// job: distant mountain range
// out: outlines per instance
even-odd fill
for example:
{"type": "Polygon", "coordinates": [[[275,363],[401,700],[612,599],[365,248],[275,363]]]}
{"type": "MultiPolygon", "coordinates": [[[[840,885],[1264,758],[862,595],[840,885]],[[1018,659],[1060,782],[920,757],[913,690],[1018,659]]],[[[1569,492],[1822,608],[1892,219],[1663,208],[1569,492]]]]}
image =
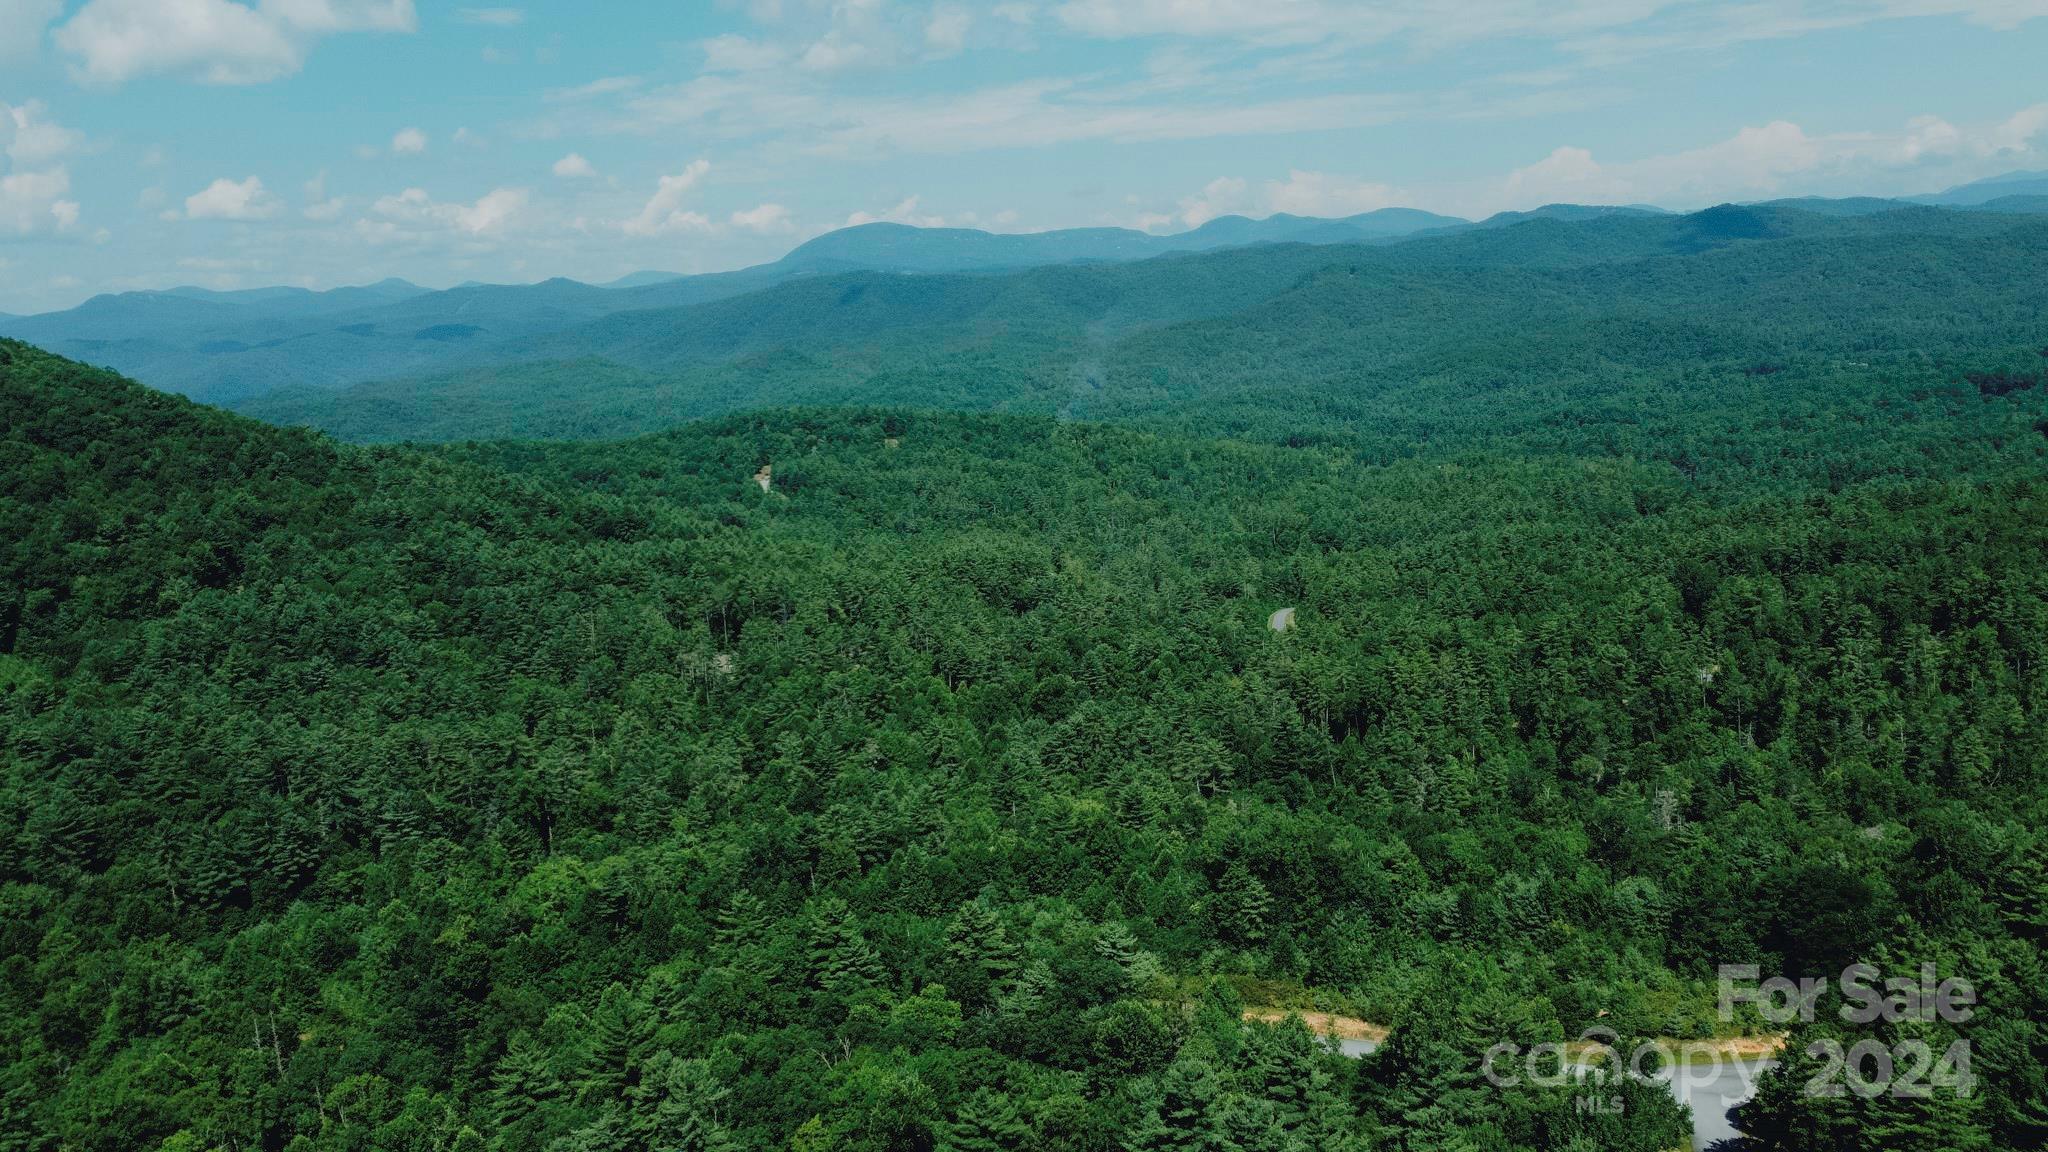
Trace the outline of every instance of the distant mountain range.
{"type": "Polygon", "coordinates": [[[2048,196],[2048,171],[2018,171],[1954,187],[1939,193],[1906,198],[1913,202],[1948,207],[1977,207],[2012,198],[2048,196]]]}
{"type": "Polygon", "coordinates": [[[189,287],[98,296],[69,311],[0,320],[1,333],[201,399],[223,404],[286,387],[334,387],[491,361],[498,346],[514,346],[614,314],[708,303],[806,277],[852,272],[991,273],[1055,264],[1124,262],[1173,253],[1282,242],[1319,244],[1390,242],[1410,235],[1471,226],[1461,219],[1398,207],[1336,220],[1280,215],[1261,220],[1226,215],[1180,235],[1159,236],[1127,229],[1081,229],[1011,235],[877,223],[840,230],[808,241],[775,263],[724,273],[688,276],[642,271],[600,287],[563,279],[517,286],[470,284],[435,292],[399,280],[322,292],[287,287],[218,292],[189,287]]]}
{"type": "MultiPolygon", "coordinates": [[[[1128,229],[1093,228],[1014,234],[876,223],[843,229],[807,241],[776,262],[730,272],[688,276],[652,271],[636,273],[599,287],[561,278],[528,285],[470,284],[436,292],[397,279],[321,292],[286,286],[224,292],[192,287],[98,296],[71,310],[26,317],[0,316],[0,333],[209,402],[235,403],[282,389],[325,389],[550,357],[611,355],[606,339],[628,332],[635,347],[660,347],[697,338],[658,330],[676,316],[659,316],[804,280],[857,272],[989,275],[1050,266],[1112,264],[1267,244],[1382,245],[1550,222],[1680,219],[1652,206],[1555,205],[1475,221],[1396,207],[1343,218],[1223,216],[1186,232],[1162,236],[1128,229]]],[[[1910,201],[1869,198],[1772,202],[1810,215],[1843,217],[1938,208],[1999,213],[2048,211],[2048,173],[2015,173],[1910,201]]],[[[1746,218],[1716,218],[1709,212],[1683,218],[1666,240],[1682,249],[1743,239],[1746,218]]],[[[1518,244],[1535,263],[1577,260],[1595,235],[1546,233],[1518,244]]]]}
{"type": "MultiPolygon", "coordinates": [[[[1187,420],[1210,421],[1234,403],[1230,429],[1258,425],[1264,365],[1289,359],[1295,381],[1359,381],[1368,372],[1405,386],[1439,354],[1459,360],[1483,343],[1488,370],[1467,382],[1482,389],[1557,338],[1538,331],[1571,323],[1576,301],[1598,297],[1601,333],[1567,342],[1573,354],[1620,339],[1660,355],[1710,356],[1734,373],[1780,362],[1770,342],[1729,344],[1695,308],[1650,313],[1681,317],[1650,332],[1630,315],[1639,294],[1693,292],[1659,277],[1680,276],[1745,314],[1822,315],[1849,309],[1887,345],[1936,338],[1900,319],[1907,288],[1921,311],[1944,290],[1974,300],[1969,284],[1908,284],[1923,248],[1971,254],[2022,270],[2048,240],[2048,219],[1900,204],[1879,212],[1726,205],[1695,213],[1548,212],[1501,227],[1458,227],[1398,243],[1245,245],[1131,261],[1052,264],[1012,272],[922,273],[864,270],[795,278],[761,291],[686,306],[633,310],[486,347],[451,369],[332,388],[288,388],[236,402],[235,409],[274,423],[312,425],[349,439],[605,438],[655,430],[734,410],[791,405],[868,405],[1033,411],[1088,420],[1167,404],[1187,420]]],[[[2031,359],[2041,337],[2030,297],[2015,307],[2011,333],[2031,359]]]]}

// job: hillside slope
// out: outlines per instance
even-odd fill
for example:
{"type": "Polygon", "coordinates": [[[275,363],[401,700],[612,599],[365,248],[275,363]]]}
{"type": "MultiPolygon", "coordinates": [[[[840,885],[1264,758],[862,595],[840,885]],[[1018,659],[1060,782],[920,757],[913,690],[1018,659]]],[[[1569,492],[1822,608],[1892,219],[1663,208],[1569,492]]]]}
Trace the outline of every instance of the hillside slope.
{"type": "Polygon", "coordinates": [[[1274,440],[1315,433],[1402,454],[1450,421],[1518,438],[1622,388],[1643,406],[1631,450],[1654,453],[1693,407],[1730,393],[1795,398],[1831,372],[1946,387],[1960,361],[2030,362],[2046,297],[2031,267],[2048,253],[2048,234],[2038,220],[1913,208],[1845,217],[1784,208],[1725,208],[1679,218],[1617,213],[1576,221],[1548,219],[1384,247],[1263,246],[1111,266],[1042,268],[998,277],[845,273],[695,307],[622,313],[519,347],[513,362],[428,378],[377,382],[329,393],[283,392],[242,405],[242,411],[281,423],[310,423],[362,440],[619,436],[724,412],[775,404],[884,403],[1153,422],[1274,440]],[[1646,390],[1629,373],[1665,381],[1646,390]]]}
{"type": "Polygon", "coordinates": [[[1596,429],[1561,451],[1508,453],[1447,433],[1417,459],[1381,464],[1344,449],[1253,445],[1017,416],[775,408],[621,443],[360,449],[206,410],[10,342],[0,350],[0,1131],[86,1152],[229,1144],[306,1148],[932,1147],[942,1140],[1148,1147],[1190,1122],[1274,1147],[1393,1147],[1459,1133],[1490,1149],[1664,1151],[1686,1130],[1668,1096],[1636,1087],[1619,1114],[1553,1089],[1471,1093],[1469,1056],[1499,1041],[1710,1028],[1716,963],[1829,971],[1884,940],[1901,971],[1964,957],[1987,1000],[1965,1035],[1977,1045],[1978,1099],[1889,1102],[1882,1117],[1788,1091],[1749,1127],[1923,1149],[1915,1134],[2022,1147],[2044,1103],[2027,1054],[2045,1044],[2038,910],[2048,898],[2048,588],[2041,435],[1987,431],[1984,413],[2035,404],[2044,389],[1967,381],[1898,429],[1944,461],[1938,476],[1836,474],[1888,435],[1889,397],[1824,392],[1833,439],[1784,439],[1769,408],[1701,440],[1708,491],[1676,465],[1609,456],[1596,429]],[[1304,984],[1395,1028],[1382,1056],[1362,1065],[1322,1053],[1298,1027],[1241,1024],[1242,990],[1302,997],[1304,984]],[[1789,451],[1811,467],[1747,473],[1745,462],[1789,451]]]}

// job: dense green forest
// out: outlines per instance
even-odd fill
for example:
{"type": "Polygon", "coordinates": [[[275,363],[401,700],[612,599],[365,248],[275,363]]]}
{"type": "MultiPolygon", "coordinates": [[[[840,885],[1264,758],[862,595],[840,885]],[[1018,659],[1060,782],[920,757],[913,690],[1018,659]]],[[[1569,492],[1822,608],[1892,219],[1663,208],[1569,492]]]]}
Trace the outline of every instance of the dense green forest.
{"type": "Polygon", "coordinates": [[[1661,1087],[1501,1090],[1480,1076],[1492,1044],[1762,1031],[1715,1018],[1717,966],[1829,976],[1851,961],[1968,976],[1982,996],[1974,1019],[1878,1032],[1972,1046],[1976,1091],[1921,1100],[1806,1097],[1803,1057],[1768,1082],[1745,1127],[1770,1150],[2025,1148],[2048,1137],[2048,290],[2037,276],[2048,228],[2022,217],[1739,212],[1545,221],[1385,247],[1278,247],[1005,277],[824,279],[675,314],[610,319],[603,367],[564,347],[512,375],[481,369],[335,417],[337,432],[378,441],[426,412],[436,445],[355,445],[198,406],[14,342],[0,354],[0,1151],[896,1150],[1665,1151],[1687,1145],[1690,1121],[1661,1087]],[[1245,1008],[1340,1010],[1393,1028],[1377,1054],[1343,1059],[1294,1021],[1247,1023],[1245,1008]]]}

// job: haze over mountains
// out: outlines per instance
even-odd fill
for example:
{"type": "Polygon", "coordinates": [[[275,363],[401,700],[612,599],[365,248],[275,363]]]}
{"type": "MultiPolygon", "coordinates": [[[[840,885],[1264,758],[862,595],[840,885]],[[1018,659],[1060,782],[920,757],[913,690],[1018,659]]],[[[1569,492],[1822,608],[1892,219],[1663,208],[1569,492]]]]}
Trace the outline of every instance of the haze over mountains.
{"type": "MultiPolygon", "coordinates": [[[[815,237],[772,264],[692,277],[644,271],[599,287],[560,278],[529,285],[469,285],[436,292],[397,279],[321,292],[285,287],[222,292],[190,287],[96,297],[67,312],[0,318],[0,333],[212,403],[248,405],[263,398],[447,374],[602,357],[597,373],[616,382],[622,372],[666,372],[777,347],[843,342],[912,324],[965,323],[973,315],[1005,316],[999,283],[963,284],[957,277],[997,277],[1037,268],[1127,265],[1162,257],[1265,245],[1419,245],[1417,259],[1545,264],[1609,257],[1611,244],[1635,253],[1755,237],[1717,235],[1702,242],[1683,218],[1649,206],[1556,205],[1473,221],[1396,207],[1340,219],[1224,216],[1174,236],[1103,227],[1016,234],[872,223],[815,237]],[[857,309],[816,304],[851,287],[799,287],[800,281],[876,275],[954,276],[945,286],[887,283],[857,309]],[[1594,226],[1581,236],[1517,234],[1513,242],[1477,238],[1538,220],[1594,226]],[[780,288],[793,292],[723,309],[688,311],[780,288]],[[837,312],[835,332],[818,328],[828,312],[837,312]],[[790,327],[792,309],[809,319],[790,327]]],[[[1769,204],[1815,219],[1758,226],[1800,232],[1822,227],[1817,218],[1893,215],[1925,205],[1980,214],[2042,212],[2048,175],[2016,173],[1908,202],[1888,199],[1776,201],[1769,204]]],[[[1201,293],[1172,290],[1141,305],[1122,300],[1091,315],[1055,304],[1062,321],[1096,325],[1096,336],[1121,326],[1172,321],[1244,304],[1243,292],[1213,284],[1201,293]]],[[[1265,268],[1297,276],[1307,265],[1281,257],[1239,285],[1266,292],[1265,268]]],[[[328,405],[300,398],[264,409],[283,417],[328,405]]]]}

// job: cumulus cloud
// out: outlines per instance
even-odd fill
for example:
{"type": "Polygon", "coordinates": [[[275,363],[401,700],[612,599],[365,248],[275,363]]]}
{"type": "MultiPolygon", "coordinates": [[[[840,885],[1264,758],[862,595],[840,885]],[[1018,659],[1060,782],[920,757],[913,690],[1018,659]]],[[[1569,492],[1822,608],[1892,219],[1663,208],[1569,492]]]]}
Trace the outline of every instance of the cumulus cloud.
{"type": "Polygon", "coordinates": [[[1141,213],[1137,224],[1147,231],[1157,231],[1177,224],[1193,229],[1221,216],[1235,214],[1262,216],[1285,213],[1302,216],[1342,218],[1400,204],[1401,193],[1389,185],[1296,169],[1284,180],[1269,180],[1256,187],[1241,177],[1222,177],[1212,181],[1194,196],[1183,198],[1174,213],[1141,213]]]}
{"type": "Polygon", "coordinates": [[[932,3],[897,3],[886,0],[813,0],[797,3],[757,0],[746,6],[763,29],[761,36],[723,35],[700,42],[709,72],[752,73],[793,64],[804,73],[827,74],[850,70],[893,67],[924,57],[951,55],[961,50],[974,18],[970,6],[960,0],[938,0],[932,3]]]}
{"type": "Polygon", "coordinates": [[[1588,55],[1615,57],[1647,51],[1716,46],[1911,17],[1954,16],[1992,28],[2008,29],[2045,14],[2039,0],[1841,0],[1825,5],[1778,0],[1736,5],[1690,5],[1671,0],[1467,0],[1458,4],[1398,3],[1363,4],[1347,0],[1067,0],[1056,8],[1057,19],[1071,32],[1103,38],[1179,37],[1229,39],[1263,45],[1384,42],[1401,36],[1437,45],[1516,37],[1551,39],[1588,55]]]}
{"type": "Polygon", "coordinates": [[[16,58],[35,55],[46,27],[62,12],[63,0],[0,0],[0,59],[16,58]]]}
{"type": "Polygon", "coordinates": [[[86,82],[118,84],[136,76],[157,73],[183,74],[214,84],[245,84],[269,81],[298,71],[313,43],[325,35],[353,32],[411,32],[418,26],[413,0],[260,0],[254,7],[229,0],[90,0],[53,34],[58,47],[75,59],[73,74],[86,82]]]}
{"type": "Polygon", "coordinates": [[[217,179],[206,188],[188,197],[185,202],[184,218],[191,220],[253,221],[273,218],[281,212],[282,205],[278,198],[269,192],[258,177],[252,175],[239,182],[223,178],[217,179]]]}
{"type": "Polygon", "coordinates": [[[677,175],[660,177],[657,190],[637,216],[621,224],[623,232],[637,236],[653,236],[680,231],[710,231],[713,226],[709,218],[697,211],[687,210],[682,207],[685,198],[710,170],[710,162],[698,158],[677,175]]]}
{"type": "Polygon", "coordinates": [[[1869,139],[1856,142],[1815,139],[1788,121],[1742,128],[1734,137],[1705,147],[1616,165],[1601,164],[1587,148],[1559,147],[1541,161],[1510,173],[1504,186],[1508,202],[1520,208],[1564,200],[1595,203],[1622,203],[1665,200],[1681,203],[1767,196],[1781,192],[1790,178],[1863,155],[1866,159],[1903,148],[1903,137],[1889,148],[1875,147],[1869,139]]]}
{"type": "Polygon", "coordinates": [[[1400,204],[1401,193],[1388,184],[1356,181],[1313,171],[1292,170],[1286,181],[1270,181],[1264,187],[1265,206],[1272,211],[1304,216],[1338,218],[1370,212],[1400,204]]]}
{"type": "Polygon", "coordinates": [[[1191,228],[1198,227],[1217,217],[1249,211],[1253,206],[1249,198],[1249,185],[1242,178],[1226,177],[1211,181],[1199,195],[1183,199],[1178,217],[1181,223],[1191,228]]]}
{"type": "Polygon", "coordinates": [[[846,226],[851,227],[880,222],[896,223],[927,228],[941,228],[946,226],[946,220],[943,216],[919,213],[920,197],[915,194],[899,202],[891,208],[879,214],[857,211],[848,216],[846,226]]]}
{"type": "Polygon", "coordinates": [[[1057,18],[1070,29],[1089,35],[1116,38],[1163,35],[1194,36],[1250,35],[1294,39],[1319,39],[1344,23],[1344,13],[1336,6],[1312,0],[1070,0],[1057,8],[1057,18]]]}
{"type": "Polygon", "coordinates": [[[737,228],[763,235],[788,234],[797,230],[786,206],[773,203],[764,203],[754,208],[731,213],[730,223],[737,228]]]}
{"type": "Polygon", "coordinates": [[[522,9],[507,7],[492,7],[490,8],[463,8],[457,10],[457,17],[465,23],[495,27],[513,27],[524,23],[526,16],[522,9]]]}
{"type": "Polygon", "coordinates": [[[555,162],[551,169],[555,176],[566,179],[582,179],[595,178],[598,174],[590,162],[579,154],[572,152],[555,162]]]}
{"type": "Polygon", "coordinates": [[[2048,103],[2042,103],[2022,110],[1998,127],[1993,135],[1993,144],[2002,151],[2028,151],[2033,141],[2048,132],[2048,103]]]}
{"type": "Polygon", "coordinates": [[[962,51],[973,22],[973,15],[971,11],[957,4],[948,3],[935,6],[924,30],[924,37],[928,51],[939,56],[955,55],[962,51]]]}
{"type": "Polygon", "coordinates": [[[681,127],[733,136],[774,135],[816,154],[836,155],[880,152],[951,153],[1048,146],[1084,141],[1141,142],[1367,127],[1418,113],[1422,100],[1401,94],[1345,93],[1264,100],[1238,98],[1191,101],[1125,98],[1124,93],[1093,88],[1074,78],[1037,78],[957,92],[944,98],[834,94],[789,83],[787,75],[706,74],[684,83],[648,92],[627,102],[630,119],[614,127],[645,132],[681,127]]]}
{"type": "Polygon", "coordinates": [[[498,188],[470,203],[436,201],[422,188],[408,188],[398,195],[382,197],[373,204],[372,212],[381,219],[360,221],[357,228],[365,238],[381,242],[422,239],[437,232],[462,237],[481,238],[499,235],[515,224],[528,207],[531,195],[524,189],[498,188]]]}
{"type": "Polygon", "coordinates": [[[318,223],[330,222],[339,218],[347,208],[344,198],[327,196],[326,173],[322,172],[304,185],[306,204],[302,211],[303,216],[308,220],[318,223]]]}
{"type": "Polygon", "coordinates": [[[81,212],[78,202],[69,198],[71,186],[68,169],[58,161],[81,145],[84,137],[49,120],[40,102],[21,105],[0,104],[0,155],[5,157],[4,175],[0,175],[0,231],[21,234],[69,230],[77,225],[81,212]]]}
{"type": "Polygon", "coordinates": [[[543,93],[543,100],[550,103],[564,103],[580,101],[623,92],[639,87],[643,80],[636,76],[615,76],[602,78],[576,87],[560,89],[550,89],[543,93]]]}
{"type": "Polygon", "coordinates": [[[0,101],[0,146],[13,164],[25,167],[46,164],[75,150],[83,142],[83,135],[48,120],[45,107],[39,102],[31,101],[22,105],[11,105],[0,101]]]}
{"type": "MultiPolygon", "coordinates": [[[[1907,194],[1950,185],[2036,162],[2048,139],[2048,104],[2039,104],[1990,124],[1959,125],[1932,114],[1915,117],[1895,128],[1814,135],[1785,120],[1744,127],[1728,137],[1700,147],[1617,162],[1605,162],[1583,147],[1566,144],[1503,176],[1405,188],[1374,181],[1299,169],[1261,183],[1234,176],[1220,176],[1170,210],[1138,210],[1132,222],[1148,232],[1199,226],[1224,214],[1342,217],[1402,205],[1475,216],[1557,202],[1621,204],[1654,203],[1673,208],[1693,208],[1728,200],[1755,200],[1787,195],[1907,194]]],[[[1133,209],[1146,209],[1141,200],[1130,199],[1133,209]]]]}
{"type": "Polygon", "coordinates": [[[788,58],[788,51],[779,45],[735,34],[727,34],[702,41],[699,45],[705,57],[704,66],[707,71],[740,73],[760,71],[781,66],[788,58]]]}
{"type": "Polygon", "coordinates": [[[390,149],[394,155],[421,155],[427,150],[428,140],[424,132],[416,128],[405,128],[396,133],[392,139],[390,149]]]}
{"type": "Polygon", "coordinates": [[[65,230],[76,225],[80,212],[79,204],[66,198],[70,186],[68,172],[61,167],[44,171],[12,172],[0,179],[0,226],[15,233],[28,234],[48,229],[65,230]]]}
{"type": "Polygon", "coordinates": [[[1653,202],[1676,207],[1815,191],[1822,188],[1864,191],[1948,182],[2025,161],[2048,125],[2048,105],[2035,105],[1992,127],[1960,127],[1936,116],[1917,116],[1895,130],[1813,135],[1788,120],[1743,128],[1731,137],[1700,148],[1605,164],[1585,148],[1566,145],[1508,176],[1500,190],[1507,206],[1524,208],[1562,200],[1614,203],[1653,202]]]}

